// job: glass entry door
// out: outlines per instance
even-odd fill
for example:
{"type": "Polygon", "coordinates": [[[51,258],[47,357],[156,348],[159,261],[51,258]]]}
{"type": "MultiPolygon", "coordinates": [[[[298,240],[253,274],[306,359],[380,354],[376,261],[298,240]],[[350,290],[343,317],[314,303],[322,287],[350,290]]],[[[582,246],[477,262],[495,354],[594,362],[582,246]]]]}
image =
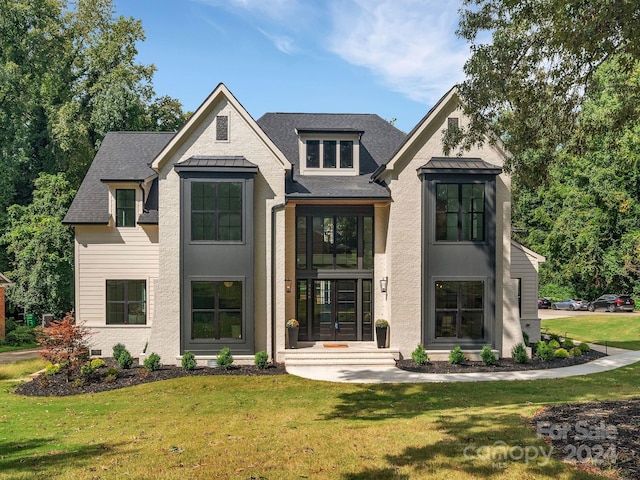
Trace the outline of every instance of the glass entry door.
{"type": "Polygon", "coordinates": [[[357,341],[357,280],[313,280],[312,315],[312,338],[321,340],[357,341]]]}

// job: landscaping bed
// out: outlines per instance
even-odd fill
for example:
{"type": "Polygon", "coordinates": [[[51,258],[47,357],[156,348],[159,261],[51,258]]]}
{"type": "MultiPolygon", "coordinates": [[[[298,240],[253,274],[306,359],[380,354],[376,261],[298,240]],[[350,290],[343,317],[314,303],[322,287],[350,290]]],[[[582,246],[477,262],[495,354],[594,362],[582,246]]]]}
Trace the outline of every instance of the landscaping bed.
{"type": "Polygon", "coordinates": [[[81,381],[72,380],[68,381],[65,373],[59,373],[54,375],[40,374],[30,382],[26,382],[18,386],[14,393],[30,396],[64,396],[103,392],[150,382],[190,376],[223,375],[232,376],[237,375],[250,376],[287,374],[283,364],[270,364],[266,369],[260,369],[254,365],[232,365],[227,369],[216,367],[197,367],[193,370],[186,370],[179,366],[163,366],[158,370],[150,371],[140,366],[133,366],[128,369],[120,369],[114,359],[105,357],[106,366],[99,369],[87,377],[80,377],[81,381]],[[118,377],[107,379],[109,367],[118,369],[118,377]]]}
{"type": "Polygon", "coordinates": [[[605,473],[614,474],[616,478],[636,479],[640,478],[640,438],[637,433],[640,426],[640,398],[626,400],[594,402],[551,406],[537,413],[532,420],[533,427],[553,449],[553,456],[561,460],[573,463],[586,470],[597,468],[605,473]]]}
{"type": "Polygon", "coordinates": [[[527,363],[520,364],[515,362],[510,358],[505,358],[499,359],[495,365],[485,365],[480,361],[466,361],[460,364],[452,364],[447,361],[432,361],[422,366],[417,365],[414,361],[410,359],[400,360],[396,362],[397,367],[403,370],[420,373],[434,373],[438,374],[457,373],[488,372],[500,372],[533,370],[559,368],[582,364],[592,361],[605,356],[605,354],[594,350],[591,350],[578,357],[571,357],[564,359],[554,358],[549,361],[545,362],[540,361],[536,358],[532,359],[527,363]]]}

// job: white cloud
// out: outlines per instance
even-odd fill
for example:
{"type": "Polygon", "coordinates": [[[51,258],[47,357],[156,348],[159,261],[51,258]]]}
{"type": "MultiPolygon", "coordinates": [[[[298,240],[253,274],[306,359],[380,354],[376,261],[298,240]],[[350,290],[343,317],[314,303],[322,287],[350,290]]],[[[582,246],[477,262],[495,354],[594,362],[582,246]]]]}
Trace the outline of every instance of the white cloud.
{"type": "Polygon", "coordinates": [[[391,88],[404,94],[414,100],[425,103],[433,103],[455,83],[463,79],[463,65],[469,55],[468,47],[461,41],[455,38],[455,31],[457,27],[459,3],[439,0],[353,0],[347,9],[343,0],[334,2],[331,11],[334,29],[328,39],[330,50],[350,63],[367,68],[377,75],[391,88]]]}

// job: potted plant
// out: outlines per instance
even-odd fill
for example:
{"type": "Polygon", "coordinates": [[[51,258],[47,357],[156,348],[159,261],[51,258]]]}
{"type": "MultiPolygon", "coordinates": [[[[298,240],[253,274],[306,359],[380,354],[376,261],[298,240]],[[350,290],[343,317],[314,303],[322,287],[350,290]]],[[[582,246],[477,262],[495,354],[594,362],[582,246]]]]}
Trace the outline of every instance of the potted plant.
{"type": "Polygon", "coordinates": [[[387,343],[387,335],[389,324],[387,320],[383,319],[377,319],[375,323],[376,336],[377,342],[377,348],[385,348],[387,343]]]}
{"type": "Polygon", "coordinates": [[[299,329],[299,322],[294,318],[287,320],[286,324],[289,348],[293,349],[297,348],[298,335],[299,329]]]}

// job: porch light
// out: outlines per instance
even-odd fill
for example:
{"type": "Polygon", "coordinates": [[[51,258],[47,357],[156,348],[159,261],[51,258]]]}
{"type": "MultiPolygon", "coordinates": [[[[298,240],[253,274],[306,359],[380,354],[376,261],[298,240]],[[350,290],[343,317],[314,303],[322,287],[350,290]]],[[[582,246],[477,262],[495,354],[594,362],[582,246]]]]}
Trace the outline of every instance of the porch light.
{"type": "Polygon", "coordinates": [[[285,279],[285,289],[286,293],[291,293],[292,285],[292,281],[289,279],[285,279]]]}
{"type": "Polygon", "coordinates": [[[382,293],[386,293],[387,291],[388,281],[388,277],[382,277],[380,280],[380,288],[382,293]]]}

